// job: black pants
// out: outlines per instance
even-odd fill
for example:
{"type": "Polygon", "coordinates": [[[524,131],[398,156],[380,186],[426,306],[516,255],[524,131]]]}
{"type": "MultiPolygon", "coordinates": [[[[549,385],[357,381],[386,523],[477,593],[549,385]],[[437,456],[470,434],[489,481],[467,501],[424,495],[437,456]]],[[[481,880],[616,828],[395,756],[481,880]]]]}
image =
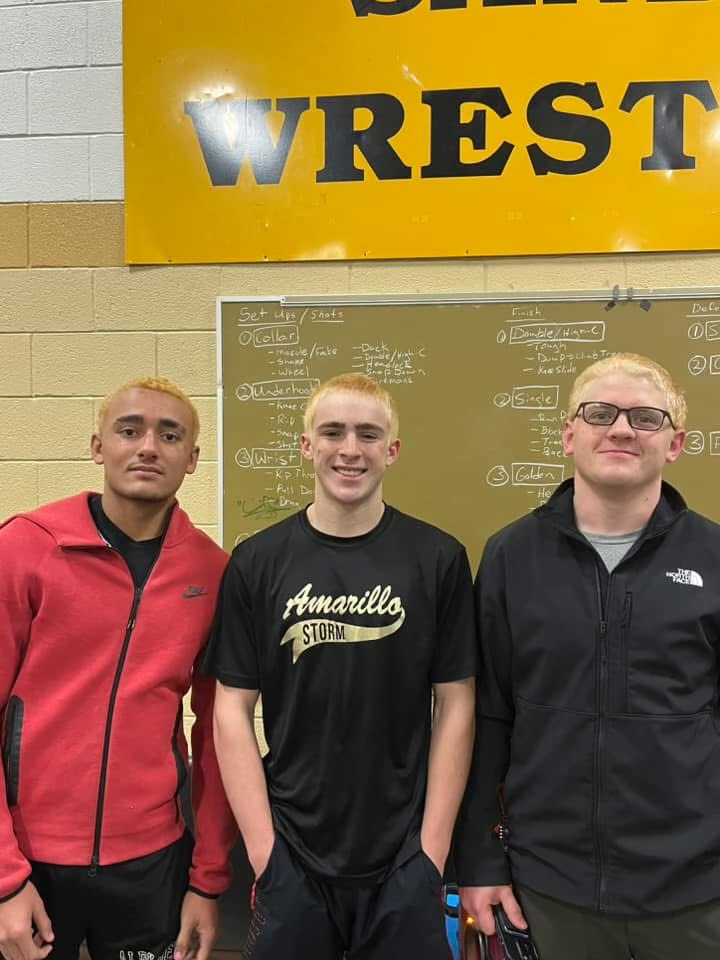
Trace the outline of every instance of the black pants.
{"type": "Polygon", "coordinates": [[[150,855],[100,868],[92,877],[88,867],[62,866],[33,862],[31,879],[43,900],[55,934],[51,956],[53,960],[77,960],[80,945],[84,941],[93,960],[170,960],[180,923],[180,911],[186,890],[193,843],[191,833],[187,833],[170,846],[150,855]]]}
{"type": "Polygon", "coordinates": [[[517,892],[541,960],[628,960],[632,957],[636,960],[720,960],[720,900],[670,913],[637,917],[616,916],[583,909],[545,897],[526,888],[520,888],[517,892]]]}
{"type": "Polygon", "coordinates": [[[244,960],[339,960],[344,956],[351,960],[450,960],[451,954],[445,931],[444,912],[441,900],[441,876],[422,851],[392,871],[383,883],[362,887],[343,886],[311,875],[302,866],[281,837],[277,835],[267,868],[256,883],[254,909],[243,954],[244,960]]]}

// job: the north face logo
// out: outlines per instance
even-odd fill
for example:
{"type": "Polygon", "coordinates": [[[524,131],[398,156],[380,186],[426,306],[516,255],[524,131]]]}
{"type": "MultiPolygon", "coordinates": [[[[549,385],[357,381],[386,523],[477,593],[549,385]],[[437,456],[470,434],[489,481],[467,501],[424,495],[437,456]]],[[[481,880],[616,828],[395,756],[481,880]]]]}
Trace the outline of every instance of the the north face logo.
{"type": "Polygon", "coordinates": [[[676,583],[700,587],[704,586],[703,578],[700,574],[692,570],[679,568],[675,571],[667,571],[665,576],[671,579],[676,583]]]}

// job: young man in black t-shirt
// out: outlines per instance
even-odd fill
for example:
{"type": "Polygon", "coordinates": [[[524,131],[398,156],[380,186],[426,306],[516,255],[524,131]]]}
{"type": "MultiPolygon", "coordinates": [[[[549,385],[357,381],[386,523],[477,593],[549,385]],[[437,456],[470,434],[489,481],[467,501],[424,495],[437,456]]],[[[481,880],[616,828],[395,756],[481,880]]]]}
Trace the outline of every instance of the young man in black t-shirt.
{"type": "Polygon", "coordinates": [[[474,723],[475,640],[469,566],[464,548],[453,537],[382,502],[383,473],[398,458],[397,414],[390,394],[364,375],[335,377],[318,388],[308,402],[301,444],[303,457],[313,462],[316,477],[314,502],[307,508],[247,540],[235,548],[222,589],[205,667],[219,679],[215,708],[216,744],[222,775],[256,877],[254,909],[244,955],[249,960],[400,960],[449,960],[440,895],[441,878],[469,765],[474,723]],[[260,693],[269,752],[262,766],[252,716],[260,693]]]}

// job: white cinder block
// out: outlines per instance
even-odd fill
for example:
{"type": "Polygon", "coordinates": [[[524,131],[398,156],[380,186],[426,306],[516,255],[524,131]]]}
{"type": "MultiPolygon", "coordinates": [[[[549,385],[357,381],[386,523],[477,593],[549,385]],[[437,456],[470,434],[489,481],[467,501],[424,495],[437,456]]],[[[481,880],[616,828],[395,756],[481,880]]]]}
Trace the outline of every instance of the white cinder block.
{"type": "Polygon", "coordinates": [[[0,138],[0,202],[61,201],[89,200],[89,150],[87,137],[67,137],[39,138],[0,138]]]}
{"type": "Polygon", "coordinates": [[[28,68],[36,68],[85,65],[87,56],[87,12],[83,3],[66,3],[61,6],[38,5],[28,8],[26,61],[21,66],[28,68]]]}
{"type": "Polygon", "coordinates": [[[90,199],[94,201],[109,200],[122,200],[124,196],[124,174],[123,137],[119,134],[105,135],[90,137],[90,199]]]}
{"type": "Polygon", "coordinates": [[[122,3],[117,0],[102,0],[88,4],[88,61],[91,65],[102,64],[122,64],[122,3]]]}
{"type": "Polygon", "coordinates": [[[51,67],[85,65],[87,58],[87,12],[84,4],[68,3],[58,6],[30,6],[26,4],[22,6],[0,7],[0,68],[4,71],[51,67]]]}
{"type": "Polygon", "coordinates": [[[3,70],[10,71],[29,66],[26,62],[29,12],[27,7],[21,8],[0,8],[0,60],[3,70]]]}
{"type": "Polygon", "coordinates": [[[0,73],[0,103],[3,107],[0,111],[0,136],[9,136],[27,133],[27,74],[20,72],[14,73],[0,73]]]}
{"type": "Polygon", "coordinates": [[[0,0],[0,7],[14,6],[27,4],[29,0],[0,0]]]}
{"type": "Polygon", "coordinates": [[[28,124],[30,134],[64,134],[118,132],[122,131],[122,72],[120,67],[87,67],[79,69],[41,71],[30,74],[28,85],[28,124]]]}

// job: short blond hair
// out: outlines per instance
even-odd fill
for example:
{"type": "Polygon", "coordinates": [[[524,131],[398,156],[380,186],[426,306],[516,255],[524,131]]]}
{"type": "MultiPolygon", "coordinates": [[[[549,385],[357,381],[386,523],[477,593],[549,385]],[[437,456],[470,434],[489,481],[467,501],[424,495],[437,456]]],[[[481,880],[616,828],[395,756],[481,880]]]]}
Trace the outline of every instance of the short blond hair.
{"type": "Polygon", "coordinates": [[[111,403],[119,394],[132,389],[141,389],[155,391],[169,395],[181,401],[187,408],[190,414],[192,443],[196,444],[199,435],[200,425],[198,411],[193,403],[183,390],[170,380],[160,377],[140,377],[127,382],[115,389],[102,400],[99,407],[97,418],[97,425],[98,433],[101,429],[108,409],[111,403]]]}
{"type": "Polygon", "coordinates": [[[667,410],[676,429],[684,429],[687,417],[687,404],[684,390],[673,379],[666,369],[648,358],[641,355],[630,353],[616,353],[601,359],[583,370],[576,379],[571,390],[568,407],[568,417],[573,418],[582,399],[585,389],[596,380],[613,373],[620,373],[634,378],[650,380],[664,395],[667,410]]]}
{"type": "Polygon", "coordinates": [[[317,407],[320,400],[331,393],[342,392],[349,393],[378,402],[387,412],[390,443],[397,439],[399,427],[399,420],[397,408],[391,394],[371,378],[363,374],[349,373],[336,376],[322,383],[313,391],[308,400],[305,408],[303,422],[305,434],[309,435],[313,428],[317,407]]]}

